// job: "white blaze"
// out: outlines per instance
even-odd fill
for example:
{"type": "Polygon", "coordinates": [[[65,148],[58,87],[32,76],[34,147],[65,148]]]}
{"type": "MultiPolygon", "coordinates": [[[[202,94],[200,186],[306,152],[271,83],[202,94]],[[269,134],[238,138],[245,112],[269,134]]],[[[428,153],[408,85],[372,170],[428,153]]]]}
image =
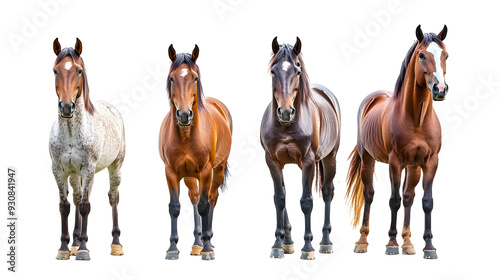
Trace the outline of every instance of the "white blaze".
{"type": "Polygon", "coordinates": [[[443,70],[441,66],[441,58],[442,50],[438,45],[437,43],[433,42],[431,42],[428,47],[427,51],[433,54],[436,66],[436,72],[432,72],[437,79],[439,83],[444,83],[444,77],[443,70]]]}
{"type": "Polygon", "coordinates": [[[66,70],[70,70],[72,66],[72,62],[69,61],[65,63],[64,67],[66,70]]]}
{"type": "Polygon", "coordinates": [[[188,71],[185,67],[183,70],[182,68],[180,75],[182,76],[180,77],[185,77],[188,73],[188,71]]]}
{"type": "Polygon", "coordinates": [[[282,64],[282,69],[283,71],[287,71],[290,65],[291,65],[288,61],[284,61],[282,64]]]}

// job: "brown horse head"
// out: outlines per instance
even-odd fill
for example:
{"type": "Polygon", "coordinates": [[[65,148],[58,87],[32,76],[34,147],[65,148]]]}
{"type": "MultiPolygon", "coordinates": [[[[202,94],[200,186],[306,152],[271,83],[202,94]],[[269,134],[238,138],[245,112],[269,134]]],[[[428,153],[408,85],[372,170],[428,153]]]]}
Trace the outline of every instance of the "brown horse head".
{"type": "Polygon", "coordinates": [[[277,115],[281,123],[288,123],[292,121],[296,112],[296,100],[299,95],[298,102],[304,102],[309,95],[310,90],[302,59],[301,50],[301,40],[297,37],[295,46],[284,44],[280,46],[277,41],[277,36],[272,42],[273,56],[270,62],[270,72],[272,76],[272,83],[274,100],[277,104],[277,115]]]}
{"type": "Polygon", "coordinates": [[[191,54],[183,53],[177,54],[172,44],[170,45],[168,50],[169,56],[172,62],[167,82],[167,88],[171,102],[172,110],[175,108],[176,115],[179,125],[184,126],[189,126],[198,108],[204,108],[203,103],[203,93],[200,78],[200,74],[198,66],[195,64],[199,54],[199,49],[196,44],[191,54]]]}
{"type": "Polygon", "coordinates": [[[432,94],[433,100],[438,101],[444,100],[448,90],[448,86],[445,81],[446,67],[446,60],[448,56],[445,46],[443,42],[447,34],[447,27],[445,25],[441,32],[437,35],[433,33],[423,33],[419,25],[416,30],[416,34],[418,41],[415,50],[415,55],[417,55],[415,66],[415,77],[418,84],[423,87],[428,87],[432,94]]]}
{"type": "Polygon", "coordinates": [[[80,56],[82,49],[82,44],[78,37],[74,48],[65,48],[61,50],[61,47],[57,37],[53,43],[53,47],[54,51],[57,56],[53,69],[55,77],[55,82],[56,92],[58,96],[58,106],[61,116],[65,118],[71,118],[76,108],[76,101],[83,93],[85,108],[91,114],[93,114],[94,107],[90,101],[88,91],[88,87],[84,64],[80,56]]]}

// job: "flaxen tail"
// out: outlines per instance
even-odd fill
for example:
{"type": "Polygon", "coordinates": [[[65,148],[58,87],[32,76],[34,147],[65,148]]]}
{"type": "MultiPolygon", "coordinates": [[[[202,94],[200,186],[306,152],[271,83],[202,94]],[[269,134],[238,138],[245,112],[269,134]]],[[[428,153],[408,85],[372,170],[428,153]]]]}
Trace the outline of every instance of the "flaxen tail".
{"type": "Polygon", "coordinates": [[[350,201],[350,214],[354,216],[352,221],[353,227],[357,226],[359,222],[362,208],[364,203],[363,184],[361,178],[361,158],[357,150],[357,145],[349,156],[351,159],[347,180],[348,188],[345,196],[345,200],[350,201]]]}

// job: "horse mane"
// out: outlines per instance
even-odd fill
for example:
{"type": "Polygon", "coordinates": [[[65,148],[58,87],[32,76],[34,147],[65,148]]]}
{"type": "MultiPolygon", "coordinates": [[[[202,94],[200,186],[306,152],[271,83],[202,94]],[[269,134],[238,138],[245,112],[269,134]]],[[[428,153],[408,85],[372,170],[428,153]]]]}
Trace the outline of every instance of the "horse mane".
{"type": "Polygon", "coordinates": [[[85,67],[83,60],[76,52],[73,48],[65,48],[61,50],[61,51],[58,55],[55,62],[55,65],[59,64],[64,58],[70,56],[74,62],[82,66],[83,69],[82,74],[83,85],[82,88],[82,93],[84,100],[84,105],[86,110],[89,114],[93,115],[95,109],[91,101],[90,100],[89,93],[89,89],[86,72],[85,67]]]}
{"type": "MultiPolygon", "coordinates": [[[[297,56],[300,63],[301,67],[301,75],[299,76],[300,86],[298,94],[301,98],[297,99],[302,103],[306,103],[309,98],[311,98],[312,93],[310,88],[308,76],[303,60],[301,52],[297,56]]],[[[282,44],[278,52],[274,54],[269,63],[269,70],[276,64],[284,59],[288,58],[292,61],[294,61],[294,56],[296,56],[293,52],[293,46],[286,44],[282,44]]]]}
{"type": "MultiPolygon", "coordinates": [[[[191,55],[187,53],[177,53],[175,59],[172,63],[170,68],[169,75],[174,71],[182,64],[187,64],[190,69],[190,70],[195,71],[198,75],[197,88],[198,94],[197,101],[197,105],[199,109],[205,109],[205,107],[203,101],[204,97],[199,68],[191,58],[191,55]]],[[[170,92],[171,84],[170,79],[167,79],[167,87],[168,97],[170,101],[170,92]]]]}
{"type": "MultiPolygon", "coordinates": [[[[401,68],[400,73],[395,85],[394,94],[393,92],[394,97],[396,97],[400,96],[400,94],[408,66],[419,42],[417,41],[416,40],[408,51],[404,60],[403,61],[401,68]]],[[[427,45],[432,42],[436,42],[440,47],[443,47],[443,43],[442,41],[436,34],[432,33],[425,33],[423,39],[421,43],[423,45],[427,45]]]]}

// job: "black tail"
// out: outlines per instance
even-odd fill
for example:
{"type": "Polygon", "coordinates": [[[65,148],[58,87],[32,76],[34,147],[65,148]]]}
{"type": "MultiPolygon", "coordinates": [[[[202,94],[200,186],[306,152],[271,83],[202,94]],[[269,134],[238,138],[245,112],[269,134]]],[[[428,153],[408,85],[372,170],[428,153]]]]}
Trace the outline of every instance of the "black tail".
{"type": "Polygon", "coordinates": [[[229,170],[229,165],[226,161],[226,165],[224,171],[224,178],[220,187],[221,191],[224,192],[227,188],[227,179],[229,176],[230,175],[229,170]]]}

